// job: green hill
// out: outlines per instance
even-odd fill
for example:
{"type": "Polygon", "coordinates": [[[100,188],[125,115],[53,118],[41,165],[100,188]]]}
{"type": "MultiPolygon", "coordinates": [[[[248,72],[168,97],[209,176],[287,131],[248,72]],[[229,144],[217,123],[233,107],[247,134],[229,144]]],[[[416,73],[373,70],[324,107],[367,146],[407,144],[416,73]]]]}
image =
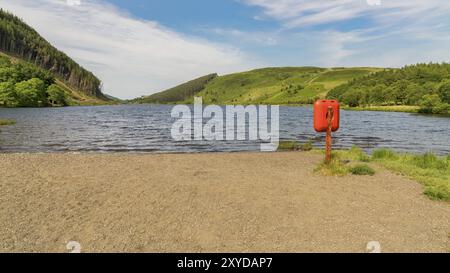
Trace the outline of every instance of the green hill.
{"type": "Polygon", "coordinates": [[[404,109],[408,107],[418,107],[420,112],[427,113],[446,114],[450,114],[450,64],[435,64],[434,63],[413,65],[398,69],[385,70],[358,78],[352,80],[345,84],[338,86],[330,91],[326,97],[336,99],[351,107],[372,108],[380,106],[386,109],[394,107],[400,107],[404,109]]]}
{"type": "Polygon", "coordinates": [[[217,74],[210,74],[190,81],[182,84],[170,89],[148,96],[141,97],[134,100],[131,102],[142,103],[174,103],[182,101],[188,100],[198,93],[204,89],[207,84],[218,76],[217,74]]]}
{"type": "MultiPolygon", "coordinates": [[[[71,103],[100,103],[108,100],[101,91],[101,81],[91,73],[83,68],[64,53],[56,49],[43,38],[32,28],[17,17],[0,9],[0,73],[2,88],[2,97],[10,97],[0,102],[5,105],[8,100],[11,106],[24,106],[24,104],[31,106],[45,106],[56,103],[51,99],[47,89],[53,84],[63,90],[65,94],[69,96],[71,103]],[[24,99],[20,102],[13,102],[15,90],[15,88],[21,89],[19,93],[26,97],[27,91],[29,94],[29,103],[24,99]]],[[[57,96],[59,91],[55,88],[51,88],[50,92],[57,96]]]]}
{"type": "Polygon", "coordinates": [[[356,77],[360,77],[371,73],[378,70],[373,68],[336,68],[328,69],[313,67],[287,67],[285,68],[268,68],[260,69],[218,77],[207,85],[205,89],[197,94],[204,98],[205,103],[234,104],[297,104],[312,103],[316,98],[324,97],[329,90],[356,77]]]}
{"type": "Polygon", "coordinates": [[[194,95],[201,96],[205,103],[214,104],[297,104],[311,103],[318,98],[325,97],[328,91],[337,86],[347,82],[355,78],[362,77],[374,72],[382,70],[377,68],[333,68],[329,69],[314,67],[286,67],[284,68],[267,68],[232,74],[223,76],[209,75],[151,96],[138,99],[134,102],[175,103],[192,103],[194,95]],[[170,96],[170,100],[166,99],[170,96]]]}

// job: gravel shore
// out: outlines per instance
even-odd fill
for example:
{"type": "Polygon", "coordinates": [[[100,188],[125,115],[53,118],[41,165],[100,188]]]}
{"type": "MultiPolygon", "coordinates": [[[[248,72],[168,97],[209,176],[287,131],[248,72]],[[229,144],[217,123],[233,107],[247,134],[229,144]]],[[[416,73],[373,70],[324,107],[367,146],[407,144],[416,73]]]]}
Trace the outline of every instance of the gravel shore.
{"type": "Polygon", "coordinates": [[[141,154],[0,154],[0,252],[68,252],[66,246],[69,241],[80,242],[82,252],[366,252],[368,242],[379,241],[382,252],[448,252],[450,248],[449,238],[450,226],[450,203],[428,200],[420,184],[376,166],[377,174],[371,177],[348,176],[344,177],[326,177],[312,172],[322,156],[312,153],[291,152],[283,153],[141,154]]]}

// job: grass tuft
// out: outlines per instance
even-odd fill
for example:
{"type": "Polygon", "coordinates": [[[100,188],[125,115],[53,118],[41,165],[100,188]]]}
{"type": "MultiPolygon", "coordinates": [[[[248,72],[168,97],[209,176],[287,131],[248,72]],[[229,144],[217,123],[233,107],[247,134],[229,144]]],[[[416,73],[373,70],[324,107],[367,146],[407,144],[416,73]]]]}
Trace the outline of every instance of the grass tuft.
{"type": "Polygon", "coordinates": [[[429,152],[422,155],[417,155],[412,157],[412,163],[418,167],[424,169],[436,169],[445,171],[448,167],[447,160],[445,159],[439,159],[437,156],[430,152],[429,152]]]}
{"type": "Polygon", "coordinates": [[[4,120],[0,119],[0,126],[3,126],[12,125],[16,123],[16,121],[12,120],[4,120]]]}
{"type": "Polygon", "coordinates": [[[324,160],[314,171],[319,172],[327,176],[343,176],[347,175],[349,170],[345,164],[338,156],[334,155],[330,163],[326,163],[324,160]]]}
{"type": "Polygon", "coordinates": [[[349,168],[349,172],[354,175],[368,175],[372,176],[375,174],[375,170],[374,170],[369,166],[365,164],[359,164],[355,166],[349,168]]]}
{"type": "Polygon", "coordinates": [[[278,147],[278,151],[299,151],[297,150],[306,151],[311,151],[313,148],[312,141],[309,141],[303,144],[299,144],[298,142],[294,141],[283,141],[281,142],[280,142],[278,147]]]}
{"type": "Polygon", "coordinates": [[[377,163],[388,169],[409,177],[409,178],[418,182],[424,185],[424,192],[430,199],[450,201],[450,155],[443,157],[437,156],[430,152],[421,155],[405,154],[401,154],[385,148],[374,150],[371,157],[358,147],[355,146],[348,150],[341,150],[333,152],[334,160],[328,167],[323,163],[315,169],[327,175],[345,175],[347,172],[355,175],[372,175],[373,170],[365,164],[353,165],[354,167],[344,166],[347,162],[349,166],[352,166],[352,163],[371,162],[377,163]]]}
{"type": "Polygon", "coordinates": [[[395,159],[397,158],[397,154],[393,151],[389,149],[383,148],[381,149],[380,149],[373,151],[372,155],[372,159],[378,160],[381,159],[395,159]]]}
{"type": "Polygon", "coordinates": [[[313,148],[312,141],[309,141],[305,143],[300,146],[300,150],[305,151],[311,151],[313,148]]]}
{"type": "Polygon", "coordinates": [[[295,141],[283,141],[281,142],[280,142],[278,147],[278,151],[297,151],[299,148],[299,146],[297,142],[295,141]]]}
{"type": "Polygon", "coordinates": [[[449,186],[444,183],[438,183],[434,184],[429,184],[425,186],[425,189],[424,194],[431,198],[431,199],[438,200],[444,200],[449,201],[450,199],[450,190],[449,186]]]}
{"type": "Polygon", "coordinates": [[[429,198],[439,200],[450,201],[450,169],[449,158],[439,157],[429,152],[422,155],[399,154],[387,149],[382,149],[378,150],[375,150],[372,155],[372,160],[379,163],[388,169],[395,171],[423,184],[425,188],[424,192],[429,198]]]}
{"type": "Polygon", "coordinates": [[[365,162],[370,162],[370,156],[367,155],[362,149],[355,145],[350,149],[349,154],[350,156],[351,154],[352,159],[356,161],[365,162]]]}

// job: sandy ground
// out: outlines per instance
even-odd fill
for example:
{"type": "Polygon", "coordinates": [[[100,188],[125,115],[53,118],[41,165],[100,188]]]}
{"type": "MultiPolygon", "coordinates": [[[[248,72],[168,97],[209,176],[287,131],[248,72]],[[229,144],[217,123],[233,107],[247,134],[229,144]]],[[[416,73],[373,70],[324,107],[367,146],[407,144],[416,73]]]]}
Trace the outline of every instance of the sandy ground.
{"type": "Polygon", "coordinates": [[[367,242],[379,241],[383,252],[448,252],[450,248],[448,233],[450,229],[450,204],[431,200],[422,194],[422,187],[417,183],[379,168],[374,177],[325,177],[312,171],[321,158],[313,153],[262,153],[159,155],[99,154],[0,154],[0,252],[67,252],[66,245],[70,240],[80,242],[82,252],[366,252],[367,242]]]}

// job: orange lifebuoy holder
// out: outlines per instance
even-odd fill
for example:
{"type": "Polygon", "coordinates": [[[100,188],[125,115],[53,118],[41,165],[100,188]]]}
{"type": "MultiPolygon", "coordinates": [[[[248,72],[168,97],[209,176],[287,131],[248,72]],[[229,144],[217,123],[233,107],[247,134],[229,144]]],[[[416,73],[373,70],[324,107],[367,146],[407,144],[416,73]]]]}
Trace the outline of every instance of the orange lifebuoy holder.
{"type": "Polygon", "coordinates": [[[340,106],[338,100],[317,100],[314,105],[314,129],[318,132],[326,132],[326,161],[328,164],[331,160],[331,152],[332,140],[331,133],[335,132],[339,129],[340,125],[340,106]]]}

